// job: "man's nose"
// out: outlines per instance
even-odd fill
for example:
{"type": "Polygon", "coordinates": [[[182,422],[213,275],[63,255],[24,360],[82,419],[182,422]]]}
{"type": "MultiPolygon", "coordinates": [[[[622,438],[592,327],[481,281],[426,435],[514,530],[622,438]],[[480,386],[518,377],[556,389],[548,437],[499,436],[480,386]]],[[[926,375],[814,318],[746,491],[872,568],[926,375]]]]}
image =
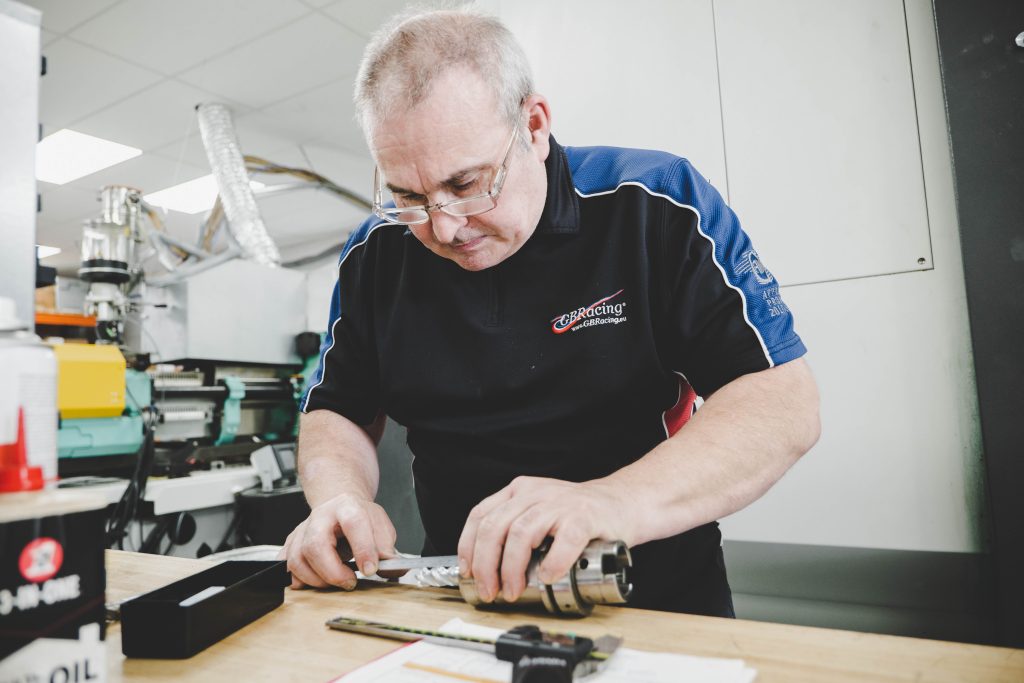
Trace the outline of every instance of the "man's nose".
{"type": "Polygon", "coordinates": [[[436,240],[440,243],[445,244],[449,244],[453,242],[457,233],[467,222],[467,218],[450,215],[442,211],[436,210],[431,213],[432,230],[436,240]]]}

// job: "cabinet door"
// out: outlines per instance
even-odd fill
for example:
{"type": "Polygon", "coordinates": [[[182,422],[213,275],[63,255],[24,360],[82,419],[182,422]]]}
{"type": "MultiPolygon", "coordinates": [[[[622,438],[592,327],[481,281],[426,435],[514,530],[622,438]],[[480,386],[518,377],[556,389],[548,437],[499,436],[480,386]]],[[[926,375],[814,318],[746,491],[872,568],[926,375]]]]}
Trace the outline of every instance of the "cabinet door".
{"type": "Polygon", "coordinates": [[[901,0],[714,0],[730,200],[768,265],[785,284],[845,279],[931,268],[932,258],[905,13],[901,0]]]}
{"type": "Polygon", "coordinates": [[[723,193],[727,196],[711,0],[682,0],[675,2],[640,0],[624,4],[621,0],[567,0],[547,3],[525,1],[490,3],[524,46],[533,68],[537,89],[551,101],[554,134],[560,143],[572,146],[602,145],[659,149],[685,157],[723,193]]]}
{"type": "Polygon", "coordinates": [[[40,15],[36,10],[13,3],[2,3],[0,7],[0,103],[0,246],[0,296],[14,301],[16,317],[34,330],[34,298],[36,270],[35,248],[36,208],[35,153],[38,136],[38,108],[40,61],[40,15]]]}

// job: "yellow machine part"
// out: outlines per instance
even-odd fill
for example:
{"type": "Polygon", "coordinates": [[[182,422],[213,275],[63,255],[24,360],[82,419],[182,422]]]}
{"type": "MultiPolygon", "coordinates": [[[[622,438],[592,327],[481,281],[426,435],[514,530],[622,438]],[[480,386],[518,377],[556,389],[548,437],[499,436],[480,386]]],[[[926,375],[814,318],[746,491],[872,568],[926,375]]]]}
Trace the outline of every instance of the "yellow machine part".
{"type": "Polygon", "coordinates": [[[125,406],[126,366],[124,357],[116,346],[66,343],[53,345],[58,367],[58,410],[62,419],[117,417],[123,414],[125,406]]]}

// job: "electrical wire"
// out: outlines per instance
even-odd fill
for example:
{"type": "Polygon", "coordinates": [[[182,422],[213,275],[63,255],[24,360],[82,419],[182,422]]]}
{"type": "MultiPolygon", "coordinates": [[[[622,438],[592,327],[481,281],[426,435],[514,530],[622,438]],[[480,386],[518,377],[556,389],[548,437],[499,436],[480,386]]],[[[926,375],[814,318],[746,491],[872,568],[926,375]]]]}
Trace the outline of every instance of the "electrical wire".
{"type": "Polygon", "coordinates": [[[224,218],[224,208],[219,194],[202,228],[202,235],[200,245],[203,250],[209,252],[212,250],[212,239],[224,218]]]}
{"type": "MultiPolygon", "coordinates": [[[[157,210],[148,204],[140,202],[139,206],[143,212],[153,225],[157,232],[166,234],[166,226],[162,218],[157,210]]],[[[180,259],[180,263],[184,263],[191,256],[186,251],[175,246],[165,244],[163,245],[180,259]]]]}
{"type": "Polygon", "coordinates": [[[257,173],[274,174],[287,174],[323,188],[351,202],[361,209],[368,210],[372,208],[372,204],[369,200],[354,192],[338,185],[323,175],[310,170],[284,166],[253,155],[245,155],[247,170],[257,173]]]}
{"type": "MultiPolygon", "coordinates": [[[[233,509],[233,513],[231,521],[219,543],[214,547],[214,552],[221,552],[225,550],[232,549],[237,546],[227,544],[229,540],[236,531],[240,523],[242,514],[241,505],[238,498],[238,494],[236,494],[233,509]]],[[[237,543],[237,535],[235,539],[237,543]]]]}
{"type": "MultiPolygon", "coordinates": [[[[364,197],[335,183],[326,177],[312,170],[285,166],[254,155],[245,155],[246,170],[252,173],[274,175],[290,175],[319,188],[324,189],[352,203],[362,210],[370,210],[373,204],[364,197]]],[[[200,236],[198,244],[203,251],[212,252],[214,238],[225,219],[224,208],[219,194],[214,205],[200,229],[200,236]]],[[[298,267],[319,261],[326,258],[335,256],[342,248],[345,242],[340,242],[314,254],[284,263],[283,267],[298,267]]]]}
{"type": "Polygon", "coordinates": [[[144,499],[146,486],[155,456],[154,430],[147,424],[144,428],[144,439],[137,456],[136,468],[125,490],[108,519],[106,527],[106,547],[124,549],[124,540],[128,533],[131,523],[139,518],[141,510],[141,504],[144,499]]]}
{"type": "MultiPolygon", "coordinates": [[[[312,170],[285,166],[255,155],[244,155],[247,171],[260,174],[293,176],[317,188],[324,189],[366,211],[372,209],[372,203],[364,197],[335,183],[326,177],[312,170]]],[[[219,194],[204,223],[200,227],[198,246],[204,251],[213,253],[213,243],[215,237],[226,218],[221,198],[219,194]]],[[[180,260],[177,264],[160,262],[170,271],[190,260],[191,256],[184,250],[159,239],[157,235],[152,241],[157,249],[157,256],[170,252],[180,260]]],[[[286,267],[295,267],[309,264],[337,254],[345,243],[340,242],[313,255],[304,257],[282,264],[286,267]]],[[[166,233],[166,227],[158,212],[151,206],[143,202],[140,206],[143,212],[153,225],[157,233],[166,233]]]]}

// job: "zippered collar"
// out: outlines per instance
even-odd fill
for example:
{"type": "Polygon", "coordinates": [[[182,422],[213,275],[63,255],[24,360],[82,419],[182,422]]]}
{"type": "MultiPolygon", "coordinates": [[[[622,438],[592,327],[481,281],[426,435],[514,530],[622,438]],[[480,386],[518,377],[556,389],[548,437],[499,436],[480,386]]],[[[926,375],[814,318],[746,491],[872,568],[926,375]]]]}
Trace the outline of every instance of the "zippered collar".
{"type": "Polygon", "coordinates": [[[577,234],[580,228],[579,201],[574,189],[573,179],[563,147],[557,143],[553,136],[549,136],[550,150],[545,163],[548,185],[545,205],[534,234],[577,234]]]}

